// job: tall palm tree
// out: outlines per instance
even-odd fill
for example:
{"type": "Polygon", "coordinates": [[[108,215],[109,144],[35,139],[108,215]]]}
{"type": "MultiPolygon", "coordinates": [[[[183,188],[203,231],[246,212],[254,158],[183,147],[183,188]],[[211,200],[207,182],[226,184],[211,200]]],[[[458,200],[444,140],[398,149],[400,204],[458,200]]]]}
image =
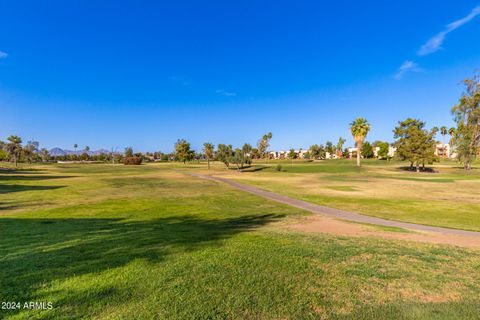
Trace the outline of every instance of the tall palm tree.
{"type": "Polygon", "coordinates": [[[342,154],[343,146],[346,141],[347,140],[342,137],[339,137],[339,139],[337,143],[337,155],[341,155],[343,156],[342,154]]]}
{"type": "Polygon", "coordinates": [[[7,151],[13,159],[14,163],[15,163],[15,167],[17,167],[18,157],[20,153],[22,148],[21,143],[22,143],[22,139],[20,137],[12,135],[13,136],[9,136],[7,140],[9,141],[6,146],[7,151]]]}
{"type": "Polygon", "coordinates": [[[446,157],[445,146],[445,136],[447,133],[447,128],[446,126],[443,126],[440,128],[440,132],[442,136],[442,151],[444,159],[446,157]]]}
{"type": "Polygon", "coordinates": [[[357,151],[357,166],[360,166],[360,158],[362,146],[365,138],[370,130],[371,126],[365,118],[356,118],[355,120],[350,123],[350,130],[353,137],[356,143],[357,151]]]}
{"type": "Polygon", "coordinates": [[[208,169],[210,169],[210,160],[213,159],[214,155],[214,145],[211,143],[207,143],[209,142],[205,143],[204,144],[204,149],[203,149],[205,156],[207,160],[208,169]]]}
{"type": "Polygon", "coordinates": [[[448,131],[448,133],[450,136],[450,137],[449,143],[451,152],[452,154],[452,150],[455,138],[456,130],[454,127],[451,127],[448,131]]]}
{"type": "Polygon", "coordinates": [[[85,160],[89,160],[89,159],[90,153],[89,155],[90,148],[89,146],[85,146],[84,150],[85,160]]]}

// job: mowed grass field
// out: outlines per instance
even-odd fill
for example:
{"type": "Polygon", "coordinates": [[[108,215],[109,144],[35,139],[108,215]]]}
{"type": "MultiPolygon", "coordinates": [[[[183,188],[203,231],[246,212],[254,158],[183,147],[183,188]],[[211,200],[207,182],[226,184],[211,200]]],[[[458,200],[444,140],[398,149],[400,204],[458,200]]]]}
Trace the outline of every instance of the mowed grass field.
{"type": "MultiPolygon", "coordinates": [[[[452,247],[368,238],[352,238],[288,231],[285,227],[289,220],[308,213],[253,196],[217,183],[194,178],[181,171],[203,171],[199,165],[144,165],[136,167],[117,165],[71,165],[34,166],[15,171],[0,170],[0,302],[48,301],[54,303],[51,310],[0,310],[0,319],[50,319],[54,318],[115,319],[472,319],[480,318],[480,251],[452,247]]],[[[329,192],[362,192],[361,185],[340,179],[355,172],[323,172],[318,170],[309,182],[325,185],[321,190],[330,197],[329,192]]],[[[300,173],[263,171],[236,174],[251,178],[251,183],[273,188],[284,179],[296,189],[306,169],[299,166],[300,173]],[[265,182],[271,177],[277,179],[269,185],[265,182]]]]}
{"type": "Polygon", "coordinates": [[[480,165],[477,163],[475,168],[469,172],[465,172],[455,161],[443,161],[433,167],[434,173],[416,173],[403,170],[402,166],[408,165],[404,162],[392,162],[373,160],[364,160],[362,168],[356,168],[354,160],[330,160],[312,163],[281,161],[282,171],[276,171],[277,162],[273,161],[257,163],[251,168],[239,174],[232,170],[227,171],[218,164],[214,173],[268,190],[318,204],[387,219],[460,229],[480,231],[480,165]]]}

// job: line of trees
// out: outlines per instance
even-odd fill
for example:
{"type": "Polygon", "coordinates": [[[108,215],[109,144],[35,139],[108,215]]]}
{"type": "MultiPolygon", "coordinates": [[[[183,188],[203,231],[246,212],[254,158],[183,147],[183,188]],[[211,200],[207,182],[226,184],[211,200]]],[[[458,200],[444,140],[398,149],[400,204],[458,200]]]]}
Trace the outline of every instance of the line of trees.
{"type": "Polygon", "coordinates": [[[103,152],[92,154],[89,146],[85,146],[83,150],[77,152],[78,144],[73,145],[75,151],[67,154],[51,154],[49,150],[45,148],[40,148],[39,141],[28,141],[24,145],[22,138],[15,135],[10,135],[5,142],[0,140],[0,161],[8,161],[14,163],[16,168],[19,162],[31,163],[38,162],[65,161],[81,161],[104,162],[116,163],[139,164],[145,161],[163,161],[174,160],[174,154],[166,154],[159,152],[133,153],[133,149],[129,147],[125,149],[125,153],[120,153],[113,150],[110,152],[103,152]]]}
{"type": "MultiPolygon", "coordinates": [[[[259,151],[254,153],[254,149],[250,144],[246,143],[240,148],[233,148],[232,145],[218,144],[216,152],[215,149],[215,145],[208,142],[204,143],[202,153],[197,155],[191,148],[190,143],[183,139],[179,139],[175,144],[175,150],[174,159],[185,163],[196,158],[199,160],[202,159],[207,161],[208,170],[210,167],[210,161],[217,160],[223,163],[228,168],[233,164],[238,170],[243,169],[246,165],[250,165],[254,157],[260,155],[259,151]]],[[[264,149],[262,154],[266,154],[264,149]]],[[[266,142],[262,142],[264,146],[266,142]]],[[[271,133],[269,138],[271,140],[271,133]]]]}
{"type": "Polygon", "coordinates": [[[50,157],[49,151],[45,148],[39,149],[39,143],[36,141],[29,141],[24,145],[22,145],[23,141],[21,137],[14,135],[8,137],[6,142],[0,140],[0,161],[9,161],[13,162],[16,167],[19,161],[29,163],[41,161],[48,161],[50,157]]]}

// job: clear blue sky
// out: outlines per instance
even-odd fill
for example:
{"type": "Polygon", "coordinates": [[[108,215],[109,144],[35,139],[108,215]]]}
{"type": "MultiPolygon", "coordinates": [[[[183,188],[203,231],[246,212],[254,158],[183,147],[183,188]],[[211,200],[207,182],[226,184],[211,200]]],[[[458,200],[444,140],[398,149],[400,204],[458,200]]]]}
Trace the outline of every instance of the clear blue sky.
{"type": "Polygon", "coordinates": [[[254,145],[262,133],[273,132],[272,149],[298,148],[344,137],[352,144],[347,125],[355,117],[364,116],[373,124],[368,140],[392,140],[392,130],[397,121],[409,117],[418,117],[431,126],[452,125],[450,110],[462,91],[459,81],[480,67],[480,2],[455,0],[431,1],[96,1],[15,1],[0,1],[0,140],[14,133],[27,140],[34,138],[45,147],[72,148],[73,144],[88,145],[93,149],[132,146],[139,151],[155,150],[170,151],[177,138],[186,138],[197,149],[204,142],[242,144],[246,141],[254,145]]]}

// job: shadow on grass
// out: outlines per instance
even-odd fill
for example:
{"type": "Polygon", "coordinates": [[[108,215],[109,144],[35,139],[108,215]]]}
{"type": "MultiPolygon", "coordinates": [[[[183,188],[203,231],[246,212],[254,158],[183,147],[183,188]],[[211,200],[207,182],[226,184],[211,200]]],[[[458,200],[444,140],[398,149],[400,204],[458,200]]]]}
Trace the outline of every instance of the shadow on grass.
{"type": "MultiPolygon", "coordinates": [[[[162,261],[169,255],[182,253],[208,246],[220,246],[222,240],[277,220],[284,216],[280,214],[264,214],[222,219],[204,219],[192,216],[170,217],[144,221],[135,221],[116,219],[28,219],[6,218],[0,219],[0,297],[2,301],[35,301],[41,299],[39,288],[55,281],[61,281],[71,277],[96,273],[123,266],[137,259],[144,259],[154,262],[162,261]]],[[[86,305],[93,304],[98,297],[92,296],[90,301],[85,301],[86,305]]],[[[64,304],[75,304],[75,296],[72,296],[71,301],[63,301],[64,304]]]]}
{"type": "Polygon", "coordinates": [[[21,181],[35,181],[48,180],[63,179],[70,178],[74,178],[77,176],[60,175],[56,176],[50,175],[52,176],[36,175],[23,175],[23,172],[22,175],[0,175],[0,181],[10,181],[14,180],[21,181]]]}
{"type": "Polygon", "coordinates": [[[4,194],[17,192],[30,191],[37,191],[54,190],[65,187],[66,186],[40,186],[20,185],[0,185],[0,194],[4,194]]]}
{"type": "MultiPolygon", "coordinates": [[[[426,167],[424,168],[420,167],[420,173],[439,173],[434,168],[430,167],[426,167]]],[[[397,167],[397,169],[401,171],[416,172],[416,167],[405,166],[397,167]]]]}
{"type": "Polygon", "coordinates": [[[21,206],[9,204],[7,203],[0,203],[0,213],[3,210],[13,210],[21,207],[21,206]]]}
{"type": "Polygon", "coordinates": [[[249,167],[241,170],[243,172],[256,172],[264,170],[270,168],[269,166],[251,166],[253,167],[249,167]]]}
{"type": "Polygon", "coordinates": [[[15,169],[5,168],[0,168],[0,174],[37,174],[42,173],[47,170],[44,169],[34,168],[19,168],[15,169]]]}

